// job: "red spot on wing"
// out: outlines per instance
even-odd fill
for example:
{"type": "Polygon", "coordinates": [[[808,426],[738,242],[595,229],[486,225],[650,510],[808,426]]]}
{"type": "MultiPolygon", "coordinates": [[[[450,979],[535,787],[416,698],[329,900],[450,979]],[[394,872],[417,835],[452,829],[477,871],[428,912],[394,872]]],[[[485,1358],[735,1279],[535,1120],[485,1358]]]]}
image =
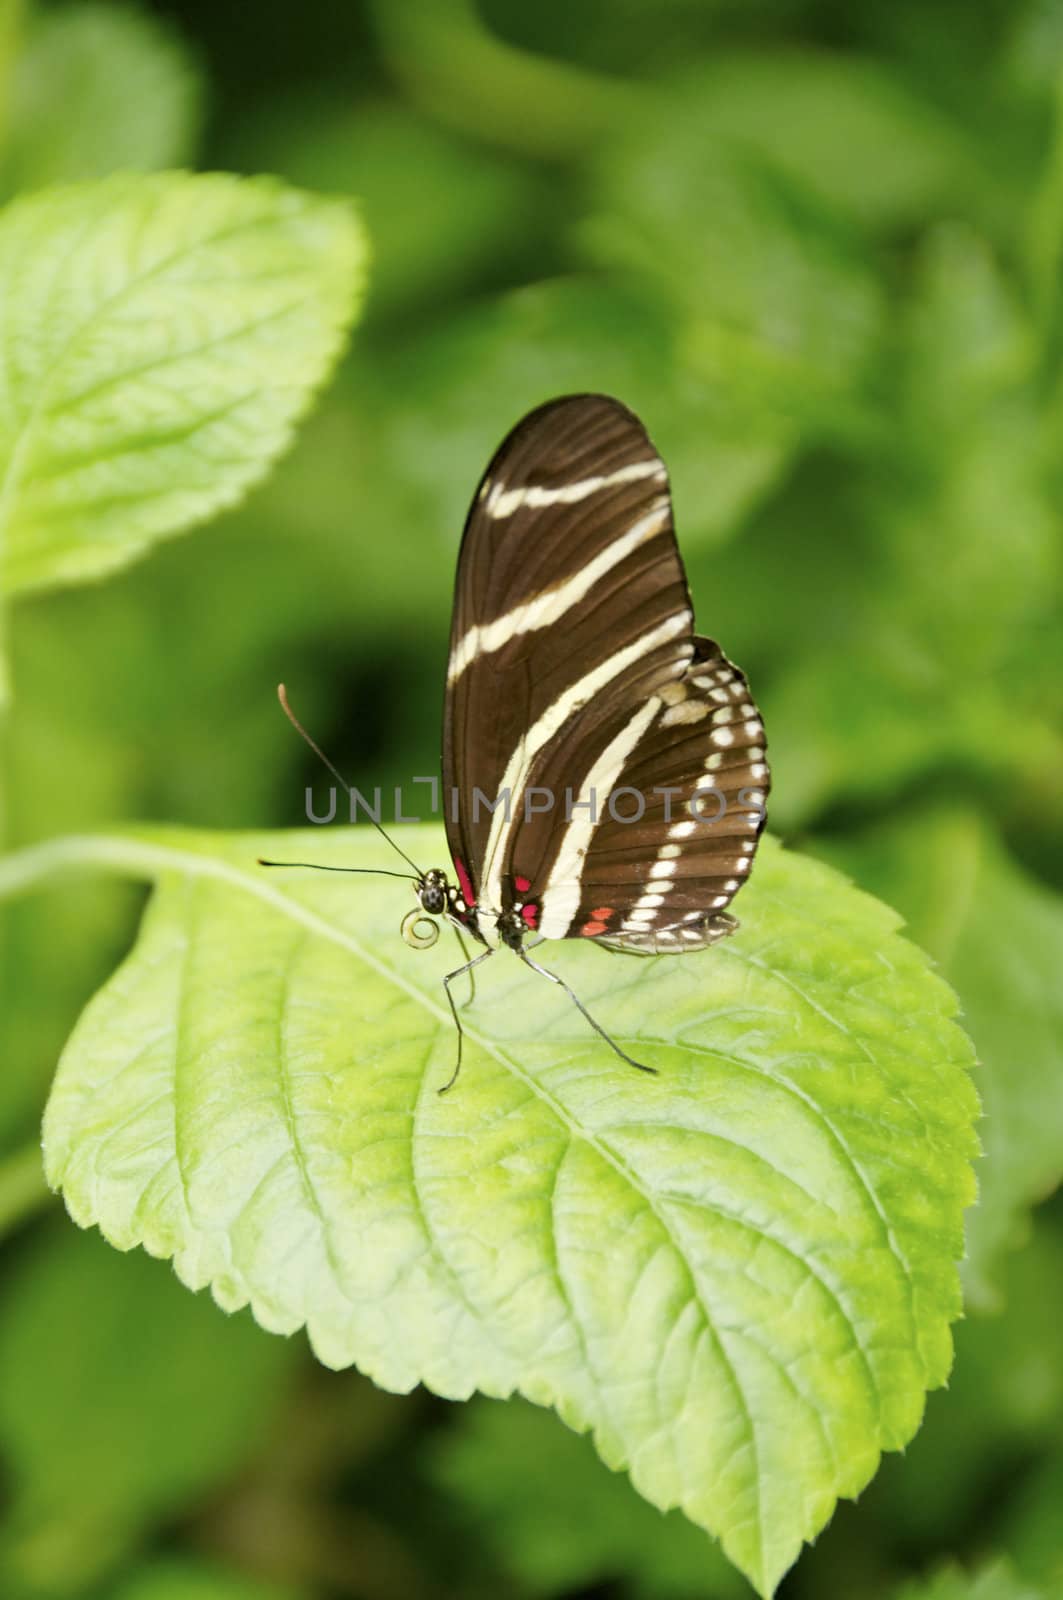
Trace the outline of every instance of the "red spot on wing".
{"type": "Polygon", "coordinates": [[[599,935],[607,931],[607,924],[592,917],[592,919],[585,923],[580,930],[581,936],[594,937],[599,935]]]}
{"type": "Polygon", "coordinates": [[[613,908],[605,906],[592,910],[590,914],[591,919],[598,921],[607,921],[614,913],[613,908]]]}
{"type": "Polygon", "coordinates": [[[528,926],[533,929],[537,926],[539,911],[539,907],[533,903],[529,903],[522,907],[521,915],[528,926]]]}
{"type": "Polygon", "coordinates": [[[469,908],[476,905],[476,898],[472,883],[464,863],[459,859],[455,858],[454,864],[465,903],[469,908]]]}
{"type": "Polygon", "coordinates": [[[517,891],[523,893],[528,891],[531,887],[530,882],[527,878],[518,875],[515,879],[515,886],[517,891]]]}

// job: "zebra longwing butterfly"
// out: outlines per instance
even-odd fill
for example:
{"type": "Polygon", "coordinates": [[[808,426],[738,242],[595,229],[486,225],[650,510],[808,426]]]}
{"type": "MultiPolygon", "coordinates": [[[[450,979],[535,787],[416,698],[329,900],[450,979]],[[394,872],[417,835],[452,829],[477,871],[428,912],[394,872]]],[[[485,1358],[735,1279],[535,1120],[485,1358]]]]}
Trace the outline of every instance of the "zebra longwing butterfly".
{"type": "Polygon", "coordinates": [[[636,954],[688,953],[714,943],[738,927],[727,908],[749,873],[764,819],[769,777],[762,720],[743,676],[713,640],[694,634],[690,596],[674,533],[667,471],[638,419],[616,399],[589,394],[559,398],[532,411],[508,434],[487,468],[469,511],[458,558],[443,726],[444,814],[456,882],[444,870],[414,871],[418,908],[403,921],[404,938],[417,947],[436,942],[438,924],[426,932],[420,914],[444,918],[485,948],[444,980],[458,1032],[457,1062],[448,1089],[460,1070],[462,1030],[450,985],[503,945],[567,992],[590,1024],[630,1065],[654,1071],[619,1048],[567,985],[528,953],[543,939],[580,938],[636,954]]]}
{"type": "Polygon", "coordinates": [[[468,516],[458,560],[444,715],[443,770],[447,839],[458,883],[436,872],[418,889],[421,907],[447,916],[490,950],[503,943],[525,957],[528,937],[588,939],[635,953],[679,953],[704,948],[738,926],[726,909],[748,874],[764,822],[769,780],[762,721],[743,676],[712,640],[695,635],[689,592],[674,533],[667,471],[638,419],[618,401],[601,395],[578,395],[552,401],[528,414],[501,444],[483,477],[468,516]]]}

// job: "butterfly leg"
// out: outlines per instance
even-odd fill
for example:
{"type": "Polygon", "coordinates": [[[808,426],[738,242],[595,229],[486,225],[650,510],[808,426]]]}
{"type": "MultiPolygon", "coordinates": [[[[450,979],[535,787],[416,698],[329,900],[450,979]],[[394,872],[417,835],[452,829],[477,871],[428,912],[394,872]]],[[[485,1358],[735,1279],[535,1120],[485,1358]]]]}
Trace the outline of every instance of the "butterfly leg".
{"type": "Polygon", "coordinates": [[[657,1069],[637,1061],[623,1050],[591,1015],[567,983],[559,976],[532,960],[525,950],[521,949],[518,953],[525,964],[563,989],[589,1024],[610,1046],[619,1057],[631,1066],[646,1073],[656,1075],[657,1069]]]}
{"type": "Polygon", "coordinates": [[[450,986],[453,981],[467,973],[496,952],[493,947],[485,950],[461,967],[446,975],[443,980],[445,990],[457,1031],[458,1038],[456,1062],[450,1079],[438,1091],[441,1095],[452,1088],[460,1073],[464,1032],[450,986]]]}
{"type": "Polygon", "coordinates": [[[457,938],[462,954],[465,965],[464,970],[469,970],[469,995],[463,1003],[463,1009],[471,1005],[475,999],[475,980],[470,969],[474,964],[470,957],[468,947],[459,927],[453,921],[451,925],[457,938]]]}

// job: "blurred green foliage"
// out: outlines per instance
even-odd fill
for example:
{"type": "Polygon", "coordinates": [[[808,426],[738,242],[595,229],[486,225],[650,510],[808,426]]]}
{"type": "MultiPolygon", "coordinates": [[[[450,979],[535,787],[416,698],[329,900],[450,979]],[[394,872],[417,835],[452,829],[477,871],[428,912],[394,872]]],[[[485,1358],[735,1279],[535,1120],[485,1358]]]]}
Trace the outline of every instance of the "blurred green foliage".
{"type": "MultiPolygon", "coordinates": [[[[1063,1171],[1059,985],[1063,874],[1063,638],[1060,585],[1063,400],[1063,9],[1056,0],[782,1],[772,8],[718,0],[417,1],[241,7],[177,0],[147,8],[0,3],[0,185],[7,196],[51,181],[180,164],[279,174],[321,192],[361,196],[376,263],[366,322],[341,373],[280,470],[241,507],[105,583],[23,599],[6,622],[14,701],[3,735],[6,845],[134,817],[232,827],[297,823],[313,768],[276,716],[272,686],[286,678],[304,718],[363,788],[434,768],[453,562],[468,494],[497,439],[527,405],[570,388],[610,389],[642,413],[669,466],[698,619],[749,672],[764,710],[774,761],[773,826],[815,846],[901,910],[958,990],[983,1061],[983,1209],[971,1218],[970,1305],[951,1389],[932,1398],[922,1434],[831,1527],[782,1586],[785,1599],[1049,1600],[1063,1585],[1063,1420],[1058,1329],[1063,1311],[1063,1214],[1047,1199],[1063,1171]]],[[[59,1050],[81,1006],[130,942],[140,898],[129,889],[73,883],[5,911],[0,1103],[10,1229],[0,1285],[0,1451],[7,1501],[0,1546],[3,1595],[106,1600],[299,1600],[336,1596],[734,1594],[733,1579],[613,1480],[549,1417],[393,1401],[352,1380],[309,1372],[305,1353],[180,1292],[159,1264],[119,1256],[27,1211],[24,1161],[59,1050]]]]}

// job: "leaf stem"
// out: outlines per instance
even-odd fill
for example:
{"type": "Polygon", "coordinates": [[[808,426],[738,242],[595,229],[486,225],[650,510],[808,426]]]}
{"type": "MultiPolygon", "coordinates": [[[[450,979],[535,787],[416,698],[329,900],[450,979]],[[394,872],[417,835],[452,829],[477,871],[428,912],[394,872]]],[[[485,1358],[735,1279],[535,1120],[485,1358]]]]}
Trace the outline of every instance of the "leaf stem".
{"type": "Polygon", "coordinates": [[[472,0],[410,0],[398,7],[389,0],[372,0],[370,9],[377,34],[394,71],[423,110],[442,124],[533,158],[552,160],[581,156],[603,136],[615,130],[629,114],[640,91],[632,85],[588,72],[572,65],[518,49],[493,36],[480,19],[472,0]]]}

